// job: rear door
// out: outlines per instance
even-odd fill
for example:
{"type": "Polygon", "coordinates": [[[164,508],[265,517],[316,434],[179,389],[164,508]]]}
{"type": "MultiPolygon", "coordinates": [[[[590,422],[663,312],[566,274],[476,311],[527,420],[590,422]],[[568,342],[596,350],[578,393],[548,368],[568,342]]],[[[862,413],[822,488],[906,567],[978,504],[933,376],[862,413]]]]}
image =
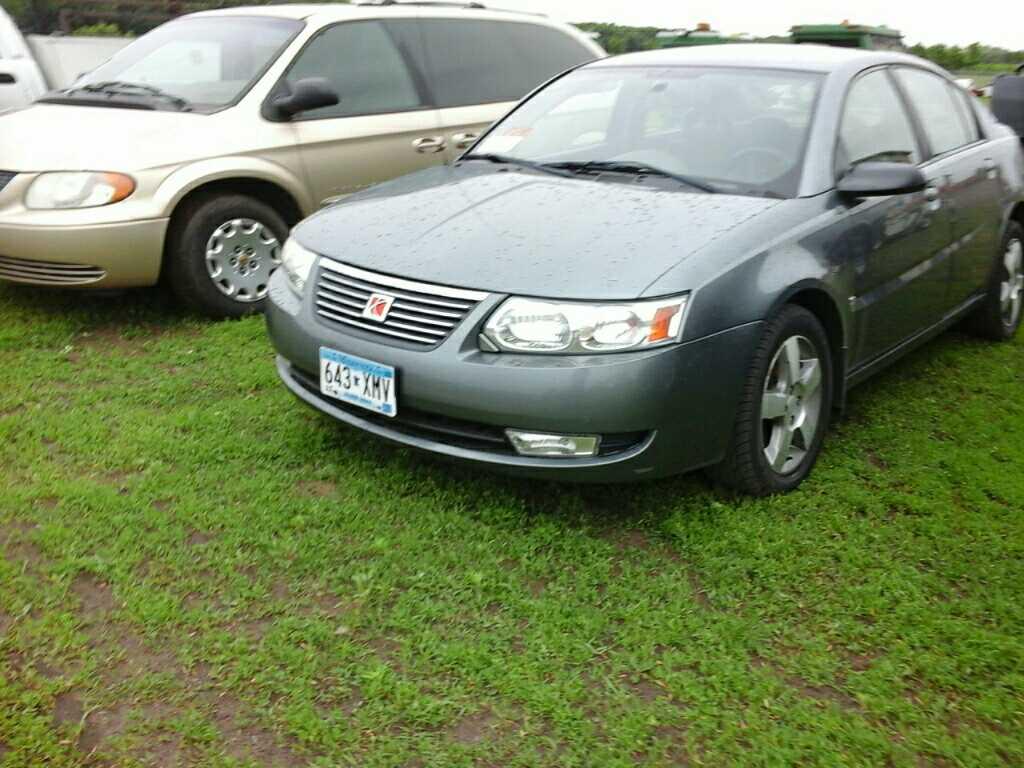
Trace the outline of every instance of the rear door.
{"type": "MultiPolygon", "coordinates": [[[[865,199],[855,203],[837,225],[838,240],[835,247],[851,271],[854,294],[851,299],[858,342],[852,353],[854,366],[871,361],[935,322],[942,312],[949,284],[949,262],[938,257],[952,239],[952,224],[942,204],[938,183],[933,177],[930,192],[865,199]]],[[[921,140],[888,71],[880,68],[868,72],[854,81],[846,98],[837,148],[837,179],[860,162],[882,161],[921,165],[924,155],[921,140]]]]}
{"type": "Polygon", "coordinates": [[[381,21],[355,21],[336,24],[319,31],[296,56],[285,77],[290,83],[308,77],[326,77],[341,97],[337,105],[304,112],[291,119],[313,198],[322,205],[384,180],[444,162],[444,140],[439,131],[439,115],[432,105],[419,72],[381,21]]]}
{"type": "Polygon", "coordinates": [[[944,189],[943,204],[947,206],[953,230],[948,258],[951,262],[951,280],[944,309],[950,311],[984,288],[991,273],[998,248],[1001,229],[1000,190],[999,170],[989,145],[983,138],[974,110],[962,89],[934,73],[911,67],[895,68],[896,76],[917,117],[926,140],[930,157],[927,167],[934,177],[942,180],[944,189]]]}
{"type": "MultiPolygon", "coordinates": [[[[559,29],[529,21],[444,18],[425,17],[419,20],[416,38],[434,102],[438,106],[441,125],[446,138],[446,154],[449,161],[454,160],[491,124],[503,116],[523,97],[535,88],[562,71],[595,58],[595,53],[580,42],[559,29]]],[[[408,27],[402,34],[409,37],[414,34],[408,27]]]]}

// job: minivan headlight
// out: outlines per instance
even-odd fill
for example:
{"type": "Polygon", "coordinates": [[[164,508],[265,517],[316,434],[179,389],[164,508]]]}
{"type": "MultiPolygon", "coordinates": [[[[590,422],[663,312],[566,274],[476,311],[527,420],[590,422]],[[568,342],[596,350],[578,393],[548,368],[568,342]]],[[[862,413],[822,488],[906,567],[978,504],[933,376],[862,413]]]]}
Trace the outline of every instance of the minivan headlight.
{"type": "Polygon", "coordinates": [[[30,186],[26,194],[25,204],[28,209],[75,209],[104,206],[124,200],[132,194],[136,187],[135,181],[129,176],[120,173],[104,172],[47,172],[39,175],[30,186]]]}
{"type": "Polygon", "coordinates": [[[676,342],[680,339],[688,296],[689,295],[633,302],[602,302],[598,303],[562,302],[513,297],[503,302],[487,321],[483,333],[482,346],[493,351],[536,353],[566,353],[585,354],[642,349],[676,342]]]}
{"type": "Polygon", "coordinates": [[[316,254],[301,246],[292,236],[285,243],[281,252],[281,260],[289,285],[295,293],[301,296],[313,266],[317,258],[316,254]]]}

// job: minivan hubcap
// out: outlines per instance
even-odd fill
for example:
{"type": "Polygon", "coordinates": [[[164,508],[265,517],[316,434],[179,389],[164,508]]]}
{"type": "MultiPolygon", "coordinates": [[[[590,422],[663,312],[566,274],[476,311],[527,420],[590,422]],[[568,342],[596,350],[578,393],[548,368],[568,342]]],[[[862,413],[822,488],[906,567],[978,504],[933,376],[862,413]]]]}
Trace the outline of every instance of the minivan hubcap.
{"type": "Polygon", "coordinates": [[[761,409],[763,451],[768,464],[778,474],[790,474],[799,468],[810,450],[820,425],[822,405],[822,365],[819,354],[811,341],[802,336],[791,336],[783,342],[769,366],[763,390],[761,409]]]}
{"type": "Polygon", "coordinates": [[[1006,278],[1001,284],[1000,296],[1003,322],[1009,328],[1014,327],[1020,317],[1024,295],[1024,244],[1019,240],[1014,239],[1009,244],[1004,259],[1006,278]]]}
{"type": "Polygon", "coordinates": [[[206,265],[210,278],[221,292],[232,299],[242,302],[253,302],[265,298],[270,277],[280,264],[280,244],[270,229],[260,222],[250,218],[239,218],[225,222],[216,229],[207,242],[206,253],[206,265]]]}

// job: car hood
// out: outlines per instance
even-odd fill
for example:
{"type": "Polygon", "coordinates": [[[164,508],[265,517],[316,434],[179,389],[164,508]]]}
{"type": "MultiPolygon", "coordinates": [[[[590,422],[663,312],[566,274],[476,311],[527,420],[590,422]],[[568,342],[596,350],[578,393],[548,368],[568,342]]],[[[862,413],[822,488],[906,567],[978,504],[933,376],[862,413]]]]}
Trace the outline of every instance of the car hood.
{"type": "MultiPolygon", "coordinates": [[[[221,140],[215,117],[200,114],[72,105],[36,104],[30,107],[0,114],[0,170],[26,172],[74,170],[134,171],[206,156],[221,140]]],[[[218,153],[224,152],[222,143],[218,153]]]]}
{"type": "Polygon", "coordinates": [[[641,296],[658,278],[720,239],[786,201],[690,192],[676,184],[652,180],[638,184],[624,176],[615,181],[596,181],[592,178],[571,178],[473,163],[453,168],[436,168],[389,182],[318,212],[295,229],[294,236],[304,247],[348,264],[412,279],[493,292],[566,299],[626,299],[641,296]]]}

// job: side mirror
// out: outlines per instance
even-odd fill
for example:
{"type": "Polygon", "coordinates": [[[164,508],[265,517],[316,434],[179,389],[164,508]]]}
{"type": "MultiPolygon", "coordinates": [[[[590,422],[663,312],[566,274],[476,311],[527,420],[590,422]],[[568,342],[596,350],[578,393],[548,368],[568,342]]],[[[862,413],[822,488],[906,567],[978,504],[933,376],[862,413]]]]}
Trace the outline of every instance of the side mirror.
{"type": "Polygon", "coordinates": [[[864,162],[855,166],[839,181],[837,188],[840,193],[849,197],[860,198],[907,194],[919,192],[926,188],[928,182],[920,169],[913,165],[888,162],[864,162]]]}
{"type": "Polygon", "coordinates": [[[338,104],[340,100],[339,96],[326,78],[314,77],[299,80],[291,85],[290,92],[276,97],[270,102],[270,106],[278,119],[287,119],[301,112],[317,109],[338,104]]]}

